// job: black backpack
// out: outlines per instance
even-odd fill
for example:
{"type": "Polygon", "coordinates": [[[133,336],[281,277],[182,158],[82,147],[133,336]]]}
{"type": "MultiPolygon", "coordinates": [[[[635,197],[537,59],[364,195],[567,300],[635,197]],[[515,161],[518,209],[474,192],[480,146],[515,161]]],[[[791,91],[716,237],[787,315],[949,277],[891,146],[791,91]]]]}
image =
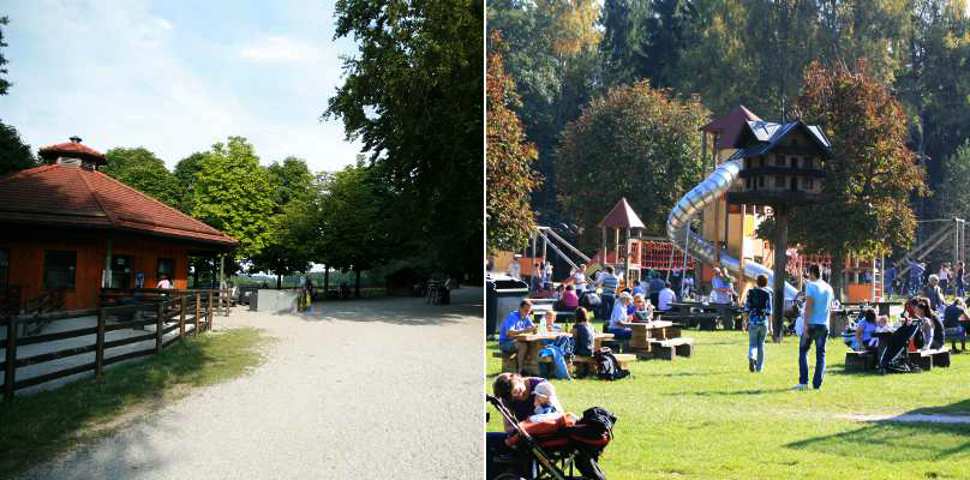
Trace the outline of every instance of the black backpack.
{"type": "Polygon", "coordinates": [[[624,378],[630,375],[630,372],[621,368],[619,363],[611,351],[608,347],[602,347],[594,353],[594,361],[597,368],[597,377],[604,380],[615,380],[624,378]]]}

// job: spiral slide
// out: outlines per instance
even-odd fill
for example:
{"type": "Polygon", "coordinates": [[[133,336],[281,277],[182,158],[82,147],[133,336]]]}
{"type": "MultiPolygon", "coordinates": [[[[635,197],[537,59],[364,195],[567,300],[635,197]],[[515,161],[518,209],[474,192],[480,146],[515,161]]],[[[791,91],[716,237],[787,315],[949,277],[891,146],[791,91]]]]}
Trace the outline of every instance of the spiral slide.
{"type": "MultiPolygon", "coordinates": [[[[693,188],[676,203],[668,217],[667,224],[667,233],[671,242],[686,253],[707,264],[719,264],[733,274],[737,274],[741,269],[741,262],[737,259],[721,253],[719,262],[715,246],[690,229],[690,220],[696,215],[700,214],[704,208],[726,193],[738,177],[743,166],[740,151],[720,165],[703,181],[693,188]]],[[[753,280],[759,275],[767,275],[770,286],[774,280],[772,270],[760,264],[749,261],[744,263],[743,274],[746,279],[753,280]]],[[[792,301],[799,291],[786,281],[784,295],[787,302],[792,301]]]]}

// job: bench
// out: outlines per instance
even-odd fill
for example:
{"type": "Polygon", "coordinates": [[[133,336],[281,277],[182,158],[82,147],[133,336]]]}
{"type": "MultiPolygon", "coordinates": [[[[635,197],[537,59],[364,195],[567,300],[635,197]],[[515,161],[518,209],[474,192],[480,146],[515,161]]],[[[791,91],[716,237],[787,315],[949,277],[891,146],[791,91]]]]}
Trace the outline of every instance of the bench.
{"type": "MultiPolygon", "coordinates": [[[[596,363],[594,357],[580,356],[574,356],[572,361],[577,373],[596,373],[596,363]]],[[[613,353],[621,369],[629,370],[629,363],[638,359],[635,354],[613,353]]]]}
{"type": "Polygon", "coordinates": [[[858,351],[847,351],[845,358],[845,370],[864,370],[862,371],[874,370],[877,366],[877,357],[876,353],[870,350],[860,352],[858,351]]]}
{"type": "Polygon", "coordinates": [[[933,350],[926,350],[908,353],[911,362],[919,366],[922,370],[926,371],[930,370],[934,367],[941,367],[945,368],[950,366],[950,352],[945,348],[933,350]]]}
{"type": "Polygon", "coordinates": [[[718,323],[720,316],[716,313],[660,313],[660,319],[662,320],[680,323],[688,327],[698,326],[699,330],[706,330],[713,331],[717,329],[718,323]]]}
{"type": "Polygon", "coordinates": [[[506,353],[501,351],[497,351],[492,354],[493,358],[502,358],[502,372],[517,372],[517,368],[518,368],[516,356],[517,356],[517,352],[506,353]]]}
{"type": "Polygon", "coordinates": [[[687,337],[676,338],[663,340],[654,340],[650,342],[650,355],[654,358],[659,358],[669,360],[673,360],[677,357],[683,357],[688,358],[692,356],[694,343],[693,338],[687,337]]]}

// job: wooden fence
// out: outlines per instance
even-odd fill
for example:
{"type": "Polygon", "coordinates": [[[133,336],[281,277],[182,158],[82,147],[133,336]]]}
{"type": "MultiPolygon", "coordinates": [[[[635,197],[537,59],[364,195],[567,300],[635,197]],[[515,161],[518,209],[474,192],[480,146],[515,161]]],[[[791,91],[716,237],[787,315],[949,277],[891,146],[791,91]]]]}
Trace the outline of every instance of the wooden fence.
{"type": "Polygon", "coordinates": [[[18,338],[18,318],[6,318],[5,359],[0,365],[4,372],[3,393],[4,399],[11,399],[18,390],[84,372],[94,371],[96,378],[100,379],[106,366],[122,361],[158,353],[185,336],[187,325],[192,325],[192,335],[211,330],[220,295],[216,290],[196,290],[192,291],[170,291],[169,296],[154,302],[112,306],[105,305],[97,310],[97,321],[95,326],[18,338]],[[94,362],[81,364],[18,380],[17,369],[84,354],[95,353],[94,362]],[[17,358],[18,347],[81,337],[95,335],[94,343],[17,358]],[[106,341],[105,334],[113,331],[138,328],[147,333],[106,341]],[[153,347],[112,355],[120,347],[154,339],[153,347]],[[178,335],[165,340],[165,335],[177,330],[178,335]],[[154,330],[145,330],[150,325],[154,325],[154,330]]]}

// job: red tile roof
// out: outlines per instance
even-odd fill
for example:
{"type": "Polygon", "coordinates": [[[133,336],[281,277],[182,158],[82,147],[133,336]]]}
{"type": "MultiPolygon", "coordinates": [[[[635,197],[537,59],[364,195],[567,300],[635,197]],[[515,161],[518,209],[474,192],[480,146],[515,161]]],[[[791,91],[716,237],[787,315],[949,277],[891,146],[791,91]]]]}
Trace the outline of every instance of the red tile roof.
{"type": "Polygon", "coordinates": [[[43,147],[38,150],[38,154],[43,158],[49,160],[54,160],[62,156],[68,157],[85,158],[90,160],[99,165],[106,164],[106,158],[102,153],[81,143],[79,138],[74,137],[71,142],[67,142],[43,147]]]}
{"type": "Polygon", "coordinates": [[[718,134],[718,138],[715,149],[722,149],[737,148],[737,142],[742,132],[747,126],[747,121],[760,121],[761,119],[742,105],[739,106],[724,116],[714,120],[700,129],[703,131],[718,134]]]}
{"type": "Polygon", "coordinates": [[[645,228],[645,226],[624,197],[620,200],[599,224],[600,227],[621,228],[645,228]]]}
{"type": "Polygon", "coordinates": [[[75,166],[55,164],[25,170],[0,178],[0,218],[9,222],[63,226],[90,227],[130,231],[219,245],[229,247],[237,245],[237,241],[224,233],[100,172],[75,166]]]}

